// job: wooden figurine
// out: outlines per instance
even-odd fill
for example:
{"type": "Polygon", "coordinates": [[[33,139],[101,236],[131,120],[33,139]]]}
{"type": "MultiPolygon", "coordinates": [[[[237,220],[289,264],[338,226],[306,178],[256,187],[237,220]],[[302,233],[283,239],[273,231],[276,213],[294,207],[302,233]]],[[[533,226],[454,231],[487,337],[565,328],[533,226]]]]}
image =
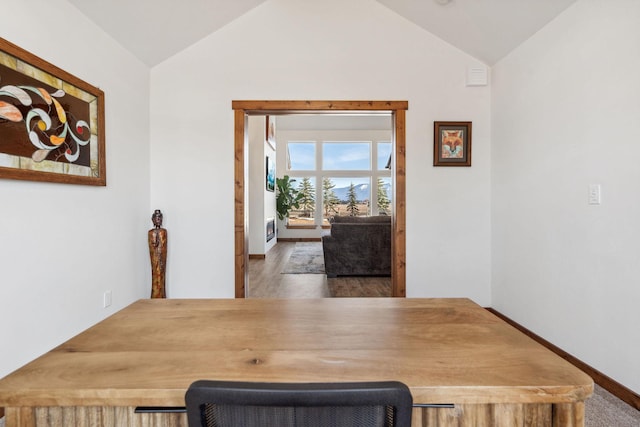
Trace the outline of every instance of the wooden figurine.
{"type": "Polygon", "coordinates": [[[151,298],[166,298],[165,282],[166,274],[167,242],[167,230],[162,227],[163,215],[160,210],[155,210],[151,218],[154,225],[153,229],[149,230],[148,235],[149,250],[151,262],[152,276],[151,298]]]}

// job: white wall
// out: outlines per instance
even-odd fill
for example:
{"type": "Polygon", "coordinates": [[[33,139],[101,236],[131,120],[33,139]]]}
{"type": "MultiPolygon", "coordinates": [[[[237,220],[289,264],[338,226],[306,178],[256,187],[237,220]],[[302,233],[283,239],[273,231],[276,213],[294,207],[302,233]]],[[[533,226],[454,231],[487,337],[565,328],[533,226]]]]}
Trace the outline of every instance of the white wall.
{"type": "Polygon", "coordinates": [[[640,343],[637,339],[640,264],[638,257],[640,245],[637,156],[640,131],[638,92],[640,4],[633,0],[581,0],[500,63],[492,71],[491,105],[489,87],[464,88],[464,69],[478,62],[371,0],[270,0],[152,70],[150,91],[148,70],[64,0],[23,0],[4,3],[1,36],[100,88],[106,92],[107,188],[3,180],[0,184],[0,321],[3,325],[3,347],[12,350],[0,352],[0,377],[136,299],[148,296],[150,275],[146,241],[152,209],[162,208],[169,233],[168,295],[233,297],[233,99],[407,99],[407,292],[409,296],[467,296],[484,305],[491,305],[637,392],[640,388],[640,343]],[[473,166],[469,168],[432,168],[433,120],[473,120],[473,166]],[[587,206],[587,185],[602,184],[603,205],[587,206]],[[102,309],[103,291],[113,290],[113,306],[102,309]],[[149,93],[153,147],[149,154],[149,93]],[[488,146],[491,124],[493,135],[492,149],[488,146]]]}
{"type": "Polygon", "coordinates": [[[206,38],[154,68],[151,73],[152,205],[164,206],[173,216],[169,280],[175,297],[230,297],[234,296],[233,183],[233,125],[232,100],[269,99],[350,99],[408,100],[407,125],[407,295],[412,296],[466,296],[484,305],[490,304],[490,207],[489,174],[490,92],[488,87],[465,88],[465,70],[478,62],[372,0],[329,0],[321,2],[290,0],[269,0],[206,38]],[[473,120],[473,168],[432,168],[433,120],[473,120]]]}
{"type": "Polygon", "coordinates": [[[640,393],[640,344],[638,329],[640,322],[640,226],[640,170],[637,160],[640,156],[640,80],[637,73],[640,68],[640,2],[633,0],[581,0],[494,67],[492,96],[493,234],[493,306],[575,356],[635,391],[640,393]],[[601,184],[602,205],[588,205],[588,184],[601,184]]]}
{"type": "Polygon", "coordinates": [[[3,1],[2,13],[5,18],[0,28],[0,36],[10,41],[103,90],[106,102],[106,141],[107,187],[98,187],[4,180],[0,180],[0,320],[3,332],[0,356],[0,378],[15,369],[138,298],[148,296],[150,276],[146,233],[151,224],[149,202],[149,100],[149,70],[135,59],[64,0],[36,1],[3,1]],[[108,309],[103,308],[103,293],[112,290],[113,302],[108,309]]]}

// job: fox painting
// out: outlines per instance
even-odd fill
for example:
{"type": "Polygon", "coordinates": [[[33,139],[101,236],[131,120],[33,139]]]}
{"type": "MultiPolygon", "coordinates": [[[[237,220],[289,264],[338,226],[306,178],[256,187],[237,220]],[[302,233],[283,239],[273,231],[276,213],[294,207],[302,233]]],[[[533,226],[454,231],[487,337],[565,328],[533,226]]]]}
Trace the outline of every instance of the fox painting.
{"type": "Polygon", "coordinates": [[[463,151],[464,146],[463,141],[463,130],[442,130],[442,158],[462,158],[464,154],[463,151]]]}

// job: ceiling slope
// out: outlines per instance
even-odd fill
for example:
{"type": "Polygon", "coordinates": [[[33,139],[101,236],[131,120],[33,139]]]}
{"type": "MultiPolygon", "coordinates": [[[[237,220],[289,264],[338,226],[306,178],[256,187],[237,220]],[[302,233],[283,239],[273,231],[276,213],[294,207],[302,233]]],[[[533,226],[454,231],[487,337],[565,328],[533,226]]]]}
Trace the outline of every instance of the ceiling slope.
{"type": "Polygon", "coordinates": [[[380,3],[452,45],[491,66],[501,59],[547,24],[577,0],[451,0],[447,2],[443,0],[376,0],[380,3]]]}
{"type": "Polygon", "coordinates": [[[167,59],[234,20],[265,1],[264,0],[92,0],[67,0],[144,63],[152,67],[167,59]]]}
{"type": "MultiPolygon", "coordinates": [[[[229,23],[267,0],[68,0],[90,19],[147,65],[153,67],[229,23]]],[[[449,0],[375,0],[415,24],[490,66],[494,64],[544,26],[577,0],[449,0]]]]}

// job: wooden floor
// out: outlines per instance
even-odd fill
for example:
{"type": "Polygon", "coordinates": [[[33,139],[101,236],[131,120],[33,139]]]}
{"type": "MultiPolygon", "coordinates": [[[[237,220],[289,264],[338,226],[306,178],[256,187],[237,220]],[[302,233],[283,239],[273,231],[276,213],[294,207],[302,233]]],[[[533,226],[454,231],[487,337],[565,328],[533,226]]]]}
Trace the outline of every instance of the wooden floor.
{"type": "MultiPolygon", "coordinates": [[[[326,274],[281,274],[295,246],[295,242],[278,242],[272,249],[268,251],[264,259],[249,259],[249,278],[247,292],[248,298],[312,298],[335,297],[391,297],[391,277],[340,277],[327,279],[326,274]]],[[[317,242],[318,246],[323,243],[317,242]]]]}

